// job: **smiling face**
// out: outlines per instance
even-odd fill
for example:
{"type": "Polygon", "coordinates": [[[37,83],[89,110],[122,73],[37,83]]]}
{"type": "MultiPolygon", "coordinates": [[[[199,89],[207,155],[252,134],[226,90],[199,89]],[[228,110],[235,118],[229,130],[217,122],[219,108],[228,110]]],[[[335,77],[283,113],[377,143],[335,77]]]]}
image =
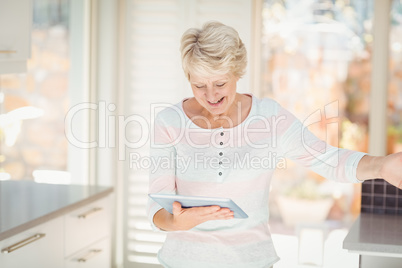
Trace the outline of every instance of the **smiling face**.
{"type": "Polygon", "coordinates": [[[190,82],[194,96],[197,101],[209,114],[213,116],[220,115],[226,115],[235,102],[236,96],[236,85],[239,78],[231,74],[227,74],[225,75],[220,75],[206,78],[194,75],[190,75],[190,82]]]}

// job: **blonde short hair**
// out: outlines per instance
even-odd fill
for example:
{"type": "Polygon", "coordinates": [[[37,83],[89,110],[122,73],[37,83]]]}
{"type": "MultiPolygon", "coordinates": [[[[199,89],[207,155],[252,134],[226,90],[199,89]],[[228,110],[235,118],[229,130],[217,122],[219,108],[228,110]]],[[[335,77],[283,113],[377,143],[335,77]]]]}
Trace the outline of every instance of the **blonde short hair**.
{"type": "Polygon", "coordinates": [[[244,45],[240,38],[238,32],[233,28],[216,21],[212,21],[204,24],[201,29],[191,28],[184,32],[181,41],[181,49],[182,66],[188,80],[191,73],[201,76],[217,75],[221,75],[230,73],[240,78],[244,75],[247,63],[247,53],[244,45]]]}

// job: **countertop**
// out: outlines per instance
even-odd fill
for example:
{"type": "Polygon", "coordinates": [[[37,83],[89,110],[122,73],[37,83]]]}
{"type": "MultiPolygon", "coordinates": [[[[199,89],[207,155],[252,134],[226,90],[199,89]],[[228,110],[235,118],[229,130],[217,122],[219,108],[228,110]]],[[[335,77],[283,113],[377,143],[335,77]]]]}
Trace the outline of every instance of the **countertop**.
{"type": "Polygon", "coordinates": [[[97,200],[108,195],[113,191],[112,187],[91,186],[77,185],[64,185],[42,184],[31,181],[0,181],[0,241],[33,227],[40,224],[67,213],[75,209],[97,200]]]}
{"type": "Polygon", "coordinates": [[[364,255],[386,256],[391,257],[402,257],[402,216],[394,215],[383,215],[362,213],[357,219],[351,228],[343,243],[343,248],[348,250],[354,252],[364,255]]]}

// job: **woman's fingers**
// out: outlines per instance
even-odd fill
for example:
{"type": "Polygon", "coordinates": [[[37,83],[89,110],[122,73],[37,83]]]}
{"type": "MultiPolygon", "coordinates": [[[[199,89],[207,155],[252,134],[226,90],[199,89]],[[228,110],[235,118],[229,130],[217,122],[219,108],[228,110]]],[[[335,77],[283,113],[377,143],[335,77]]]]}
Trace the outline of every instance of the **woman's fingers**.
{"type": "MultiPolygon", "coordinates": [[[[200,216],[209,215],[213,214],[217,212],[221,209],[219,206],[208,206],[204,207],[195,207],[188,209],[200,216]]],[[[173,214],[177,214],[182,212],[187,209],[182,208],[181,204],[179,202],[175,201],[173,204],[173,214]]]]}
{"type": "Polygon", "coordinates": [[[234,213],[233,212],[229,210],[229,212],[224,211],[217,213],[216,213],[213,215],[211,215],[211,219],[209,220],[221,220],[232,219],[234,217],[234,213]]]}
{"type": "Polygon", "coordinates": [[[211,220],[227,220],[233,218],[233,213],[230,209],[226,208],[222,208],[218,206],[197,207],[189,208],[183,208],[179,202],[173,202],[173,213],[178,230],[187,230],[192,228],[201,223],[211,220]]]}
{"type": "MultiPolygon", "coordinates": [[[[229,213],[230,211],[230,209],[226,208],[221,208],[220,206],[215,205],[215,206],[195,207],[188,209],[190,210],[196,214],[202,216],[218,215],[220,214],[229,213]]],[[[175,212],[179,212],[186,209],[183,209],[180,203],[176,201],[176,202],[173,203],[173,214],[175,214],[175,212]]]]}
{"type": "Polygon", "coordinates": [[[209,215],[213,214],[217,212],[221,209],[219,206],[209,206],[205,207],[201,207],[193,208],[199,211],[201,215],[209,215]]]}
{"type": "Polygon", "coordinates": [[[208,220],[216,220],[229,219],[233,218],[233,213],[230,209],[226,208],[222,208],[218,207],[218,209],[214,208],[214,209],[209,211],[211,212],[207,214],[203,214],[207,221],[208,220]]]}
{"type": "Polygon", "coordinates": [[[176,215],[181,213],[182,211],[182,207],[180,203],[176,201],[173,204],[172,209],[173,215],[176,215]]]}

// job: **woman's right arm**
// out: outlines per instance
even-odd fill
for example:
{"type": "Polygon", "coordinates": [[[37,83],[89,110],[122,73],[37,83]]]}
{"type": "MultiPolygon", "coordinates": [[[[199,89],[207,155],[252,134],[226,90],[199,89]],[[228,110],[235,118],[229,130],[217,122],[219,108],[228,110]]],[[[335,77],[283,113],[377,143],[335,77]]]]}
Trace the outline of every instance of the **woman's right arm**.
{"type": "MultiPolygon", "coordinates": [[[[151,160],[149,187],[149,193],[176,194],[176,165],[175,161],[177,152],[174,145],[176,141],[175,138],[176,134],[171,132],[179,128],[169,127],[168,120],[164,120],[165,116],[158,114],[154,122],[154,136],[153,134],[150,150],[150,162],[151,160]]],[[[153,228],[165,231],[179,231],[188,230],[204,222],[211,220],[221,220],[233,218],[233,212],[226,208],[221,208],[217,206],[190,208],[182,208],[179,202],[173,203],[173,213],[172,215],[149,197],[147,211],[149,219],[153,228]]],[[[173,116],[169,114],[169,122],[173,116]]]]}
{"type": "MultiPolygon", "coordinates": [[[[174,136],[169,129],[167,120],[163,120],[166,116],[158,114],[154,121],[154,131],[151,135],[150,158],[149,160],[151,164],[149,171],[149,188],[148,192],[151,193],[176,194],[176,150],[174,146],[174,136]]],[[[162,230],[169,231],[172,227],[172,223],[168,216],[169,212],[162,208],[160,205],[150,198],[148,198],[147,212],[149,221],[155,230],[162,230]]]]}

